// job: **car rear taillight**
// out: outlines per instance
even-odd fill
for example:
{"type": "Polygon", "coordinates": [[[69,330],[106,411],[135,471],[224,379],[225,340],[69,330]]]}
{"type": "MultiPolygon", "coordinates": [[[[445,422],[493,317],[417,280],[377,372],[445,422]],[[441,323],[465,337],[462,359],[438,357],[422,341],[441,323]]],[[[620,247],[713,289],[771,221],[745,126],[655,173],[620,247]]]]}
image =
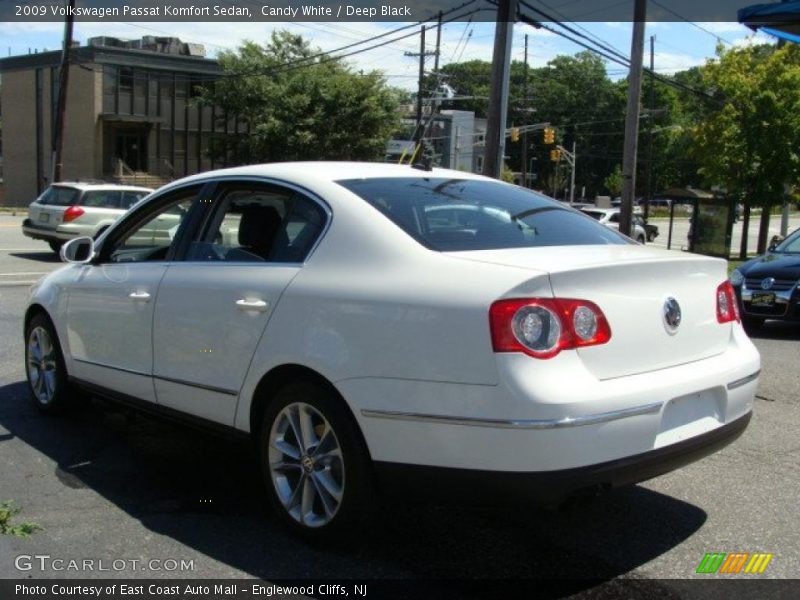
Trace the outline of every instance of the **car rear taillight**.
{"type": "Polygon", "coordinates": [[[735,321],[740,322],[740,317],[737,302],[734,290],[731,281],[727,280],[718,286],[716,293],[716,304],[717,322],[724,323],[735,321]]]}
{"type": "Polygon", "coordinates": [[[84,211],[81,207],[73,205],[69,205],[65,210],[63,214],[63,222],[69,222],[74,220],[78,218],[84,214],[84,211]]]}
{"type": "Polygon", "coordinates": [[[548,298],[498,300],[490,308],[490,327],[494,352],[522,352],[534,357],[544,359],[553,357],[563,350],[607,343],[611,337],[611,331],[605,316],[598,306],[591,302],[577,299],[548,298]]]}

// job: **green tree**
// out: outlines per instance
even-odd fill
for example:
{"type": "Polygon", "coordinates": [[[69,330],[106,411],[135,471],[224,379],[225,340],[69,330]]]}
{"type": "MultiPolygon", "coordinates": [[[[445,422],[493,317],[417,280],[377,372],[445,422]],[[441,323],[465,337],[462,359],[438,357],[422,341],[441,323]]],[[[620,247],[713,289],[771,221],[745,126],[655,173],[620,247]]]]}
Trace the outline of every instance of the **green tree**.
{"type": "Polygon", "coordinates": [[[613,198],[619,196],[623,187],[623,175],[621,167],[618,163],[612,172],[604,179],[603,183],[604,187],[613,198]]]}
{"type": "MultiPolygon", "coordinates": [[[[701,173],[709,184],[721,185],[731,193],[744,199],[748,206],[763,207],[759,229],[758,252],[766,250],[769,221],[769,208],[783,200],[784,184],[797,182],[800,171],[800,47],[790,44],[784,47],[762,46],[728,50],[718,48],[718,59],[708,64],[703,71],[704,81],[726,99],[724,104],[698,125],[694,147],[701,173]]],[[[740,254],[744,257],[747,251],[745,235],[740,254]]]]}
{"type": "Polygon", "coordinates": [[[239,133],[219,134],[214,138],[210,153],[223,162],[237,164],[277,161],[326,159],[349,160],[374,160],[383,158],[387,142],[398,123],[397,109],[401,94],[388,86],[379,72],[357,73],[344,63],[316,56],[319,52],[300,36],[284,31],[272,32],[271,41],[264,46],[247,41],[236,51],[224,51],[218,58],[224,74],[213,86],[201,91],[201,102],[216,106],[221,119],[218,128],[235,117],[239,124],[239,133]]]}

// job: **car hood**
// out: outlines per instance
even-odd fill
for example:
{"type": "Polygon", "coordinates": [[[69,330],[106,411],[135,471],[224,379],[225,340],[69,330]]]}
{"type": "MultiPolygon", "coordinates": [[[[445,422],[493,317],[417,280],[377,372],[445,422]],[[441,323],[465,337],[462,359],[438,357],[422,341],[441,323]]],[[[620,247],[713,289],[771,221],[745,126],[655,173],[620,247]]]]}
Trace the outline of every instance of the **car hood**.
{"type": "Polygon", "coordinates": [[[742,274],[746,277],[762,277],[771,276],[777,279],[800,279],[800,255],[796,254],[788,254],[770,253],[752,260],[742,265],[739,269],[742,274]]]}

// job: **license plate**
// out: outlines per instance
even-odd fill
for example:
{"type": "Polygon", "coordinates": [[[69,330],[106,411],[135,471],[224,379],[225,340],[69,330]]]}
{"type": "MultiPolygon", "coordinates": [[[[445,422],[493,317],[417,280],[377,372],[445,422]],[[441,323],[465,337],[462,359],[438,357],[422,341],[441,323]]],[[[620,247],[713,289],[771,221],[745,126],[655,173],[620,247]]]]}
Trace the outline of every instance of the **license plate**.
{"type": "Polygon", "coordinates": [[[775,293],[770,292],[762,293],[752,293],[751,303],[753,306],[766,307],[772,307],[775,303],[775,293]]]}
{"type": "Polygon", "coordinates": [[[49,222],[49,217],[50,217],[49,213],[40,213],[39,218],[40,222],[45,223],[49,222]]]}

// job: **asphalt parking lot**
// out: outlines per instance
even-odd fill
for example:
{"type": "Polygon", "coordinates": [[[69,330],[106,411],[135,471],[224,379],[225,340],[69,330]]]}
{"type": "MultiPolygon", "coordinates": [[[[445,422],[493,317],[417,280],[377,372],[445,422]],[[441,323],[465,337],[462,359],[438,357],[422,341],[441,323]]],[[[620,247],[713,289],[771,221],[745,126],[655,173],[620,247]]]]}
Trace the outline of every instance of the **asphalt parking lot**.
{"type": "Polygon", "coordinates": [[[381,579],[502,578],[659,579],[660,597],[670,597],[671,579],[711,577],[694,573],[706,552],[767,552],[775,555],[762,577],[795,578],[800,570],[800,523],[796,518],[800,493],[798,424],[800,420],[800,326],[770,322],[753,338],[762,355],[762,374],[753,418],[745,435],[721,452],[681,470],[566,511],[386,506],[370,533],[345,550],[313,548],[285,534],[270,514],[248,446],[107,406],[92,405],[75,414],[59,418],[41,416],[28,400],[24,379],[21,323],[29,282],[60,265],[45,243],[24,239],[19,230],[19,218],[0,216],[0,502],[10,500],[23,509],[18,519],[38,523],[43,529],[26,539],[0,535],[0,577],[256,577],[268,579],[338,578],[381,579]],[[63,573],[50,569],[19,572],[13,558],[21,554],[45,554],[66,559],[125,559],[130,566],[114,572],[63,573]],[[192,561],[192,571],[140,570],[151,559],[192,561]]]}

